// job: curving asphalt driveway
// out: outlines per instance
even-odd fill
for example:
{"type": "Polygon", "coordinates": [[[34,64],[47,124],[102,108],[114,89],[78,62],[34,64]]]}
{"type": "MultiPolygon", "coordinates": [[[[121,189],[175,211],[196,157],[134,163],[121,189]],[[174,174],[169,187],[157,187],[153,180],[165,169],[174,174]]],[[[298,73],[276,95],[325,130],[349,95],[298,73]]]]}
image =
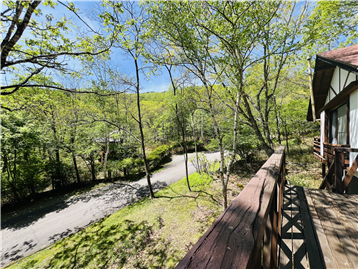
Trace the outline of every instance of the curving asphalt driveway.
{"type": "MultiPolygon", "coordinates": [[[[130,183],[115,183],[100,189],[97,189],[73,198],[59,200],[54,204],[38,209],[30,210],[25,214],[7,219],[1,220],[1,235],[2,239],[1,258],[1,266],[6,266],[12,262],[36,252],[63,238],[68,236],[134,202],[139,199],[149,195],[146,178],[144,178],[138,181],[130,183]]],[[[154,174],[151,179],[154,191],[156,191],[177,181],[185,177],[184,160],[183,155],[174,155],[171,162],[165,165],[163,170],[154,174]]],[[[219,153],[206,153],[208,160],[220,159],[219,153]]],[[[189,174],[195,173],[195,169],[189,161],[189,174]]],[[[195,156],[189,153],[189,159],[195,156]]]]}

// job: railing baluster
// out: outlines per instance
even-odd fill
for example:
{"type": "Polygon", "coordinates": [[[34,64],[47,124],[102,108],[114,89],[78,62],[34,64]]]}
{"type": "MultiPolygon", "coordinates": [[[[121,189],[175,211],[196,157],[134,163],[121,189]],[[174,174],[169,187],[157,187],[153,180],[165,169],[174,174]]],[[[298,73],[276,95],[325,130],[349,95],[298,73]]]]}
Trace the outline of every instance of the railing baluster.
{"type": "Polygon", "coordinates": [[[272,219],[272,229],[271,256],[270,268],[277,268],[277,252],[278,234],[277,227],[278,221],[277,198],[280,194],[278,192],[279,189],[278,186],[276,187],[275,196],[273,200],[272,211],[273,214],[272,219]]]}
{"type": "Polygon", "coordinates": [[[335,175],[336,189],[337,193],[342,193],[343,191],[342,180],[343,176],[343,172],[344,156],[343,152],[338,152],[336,149],[335,152],[335,175]]]}

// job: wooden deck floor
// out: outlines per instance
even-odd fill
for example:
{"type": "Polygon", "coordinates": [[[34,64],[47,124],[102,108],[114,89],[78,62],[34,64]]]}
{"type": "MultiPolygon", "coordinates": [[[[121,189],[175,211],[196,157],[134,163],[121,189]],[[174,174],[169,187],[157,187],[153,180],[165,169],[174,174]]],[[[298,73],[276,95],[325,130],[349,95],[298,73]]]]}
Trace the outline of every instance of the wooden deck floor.
{"type": "Polygon", "coordinates": [[[279,268],[358,268],[358,195],[341,195],[323,190],[311,189],[287,185],[284,194],[284,207],[282,225],[282,237],[279,258],[279,268]]]}

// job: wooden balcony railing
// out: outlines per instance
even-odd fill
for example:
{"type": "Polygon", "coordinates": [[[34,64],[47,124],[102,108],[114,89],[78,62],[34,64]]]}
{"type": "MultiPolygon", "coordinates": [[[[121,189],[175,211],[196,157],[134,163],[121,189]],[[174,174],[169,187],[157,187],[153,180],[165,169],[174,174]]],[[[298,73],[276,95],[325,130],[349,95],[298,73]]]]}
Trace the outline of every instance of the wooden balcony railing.
{"type": "Polygon", "coordinates": [[[352,153],[358,152],[358,149],[346,147],[335,147],[333,153],[329,158],[331,158],[330,165],[328,170],[327,175],[325,175],[321,185],[320,189],[325,189],[331,190],[334,186],[336,193],[344,193],[346,190],[357,169],[358,165],[358,154],[355,159],[352,163],[352,167],[349,167],[350,162],[349,161],[349,154],[352,153]],[[343,179],[343,174],[345,169],[349,170],[343,179]]]}
{"type": "MultiPolygon", "coordinates": [[[[335,158],[336,154],[336,149],[345,148],[350,148],[350,146],[349,144],[345,145],[341,145],[335,144],[324,143],[324,157],[327,161],[328,164],[332,163],[335,158]]],[[[348,154],[344,154],[344,160],[342,163],[343,167],[346,168],[348,167],[349,163],[349,156],[348,154]]]]}
{"type": "Polygon", "coordinates": [[[212,268],[216,269],[223,268],[278,268],[277,248],[279,238],[281,238],[281,228],[284,186],[285,180],[285,149],[282,145],[266,162],[238,196],[213,224],[192,248],[178,265],[176,268],[212,268]]]}
{"type": "Polygon", "coordinates": [[[313,148],[314,156],[319,159],[322,160],[320,159],[324,156],[321,156],[320,147],[320,137],[314,137],[313,148]]]}
{"type": "MultiPolygon", "coordinates": [[[[323,164],[328,164],[328,165],[332,164],[335,157],[335,148],[342,148],[342,147],[346,148],[350,148],[349,144],[340,145],[342,144],[334,144],[323,142],[324,148],[324,152],[322,156],[321,154],[320,137],[314,137],[313,148],[314,156],[320,160],[323,164]]],[[[349,158],[347,154],[346,153],[344,163],[344,168],[347,168],[349,164],[349,158]]]]}

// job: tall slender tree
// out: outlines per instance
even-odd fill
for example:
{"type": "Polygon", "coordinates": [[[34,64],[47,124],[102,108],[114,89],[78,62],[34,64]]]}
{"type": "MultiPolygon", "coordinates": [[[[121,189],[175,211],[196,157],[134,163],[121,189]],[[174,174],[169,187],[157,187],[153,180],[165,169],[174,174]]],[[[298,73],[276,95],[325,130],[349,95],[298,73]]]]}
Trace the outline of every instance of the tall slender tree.
{"type": "Polygon", "coordinates": [[[145,23],[148,18],[148,14],[141,8],[140,8],[136,2],[124,2],[122,3],[114,1],[105,1],[102,5],[111,8],[111,14],[106,11],[99,15],[103,24],[108,25],[108,30],[111,31],[111,34],[116,36],[116,40],[113,46],[119,49],[132,59],[135,72],[134,79],[128,82],[136,94],[137,112],[137,116],[136,118],[132,115],[135,120],[138,124],[140,135],[140,140],[142,152],[142,156],[146,173],[147,182],[150,195],[151,198],[154,198],[154,194],[150,178],[150,172],[146,154],[145,139],[144,135],[140,101],[141,81],[141,72],[143,74],[145,67],[145,63],[143,57],[144,51],[144,45],[148,40],[144,34],[144,27],[145,23]],[[118,28],[120,33],[120,34],[116,35],[118,28]]]}

